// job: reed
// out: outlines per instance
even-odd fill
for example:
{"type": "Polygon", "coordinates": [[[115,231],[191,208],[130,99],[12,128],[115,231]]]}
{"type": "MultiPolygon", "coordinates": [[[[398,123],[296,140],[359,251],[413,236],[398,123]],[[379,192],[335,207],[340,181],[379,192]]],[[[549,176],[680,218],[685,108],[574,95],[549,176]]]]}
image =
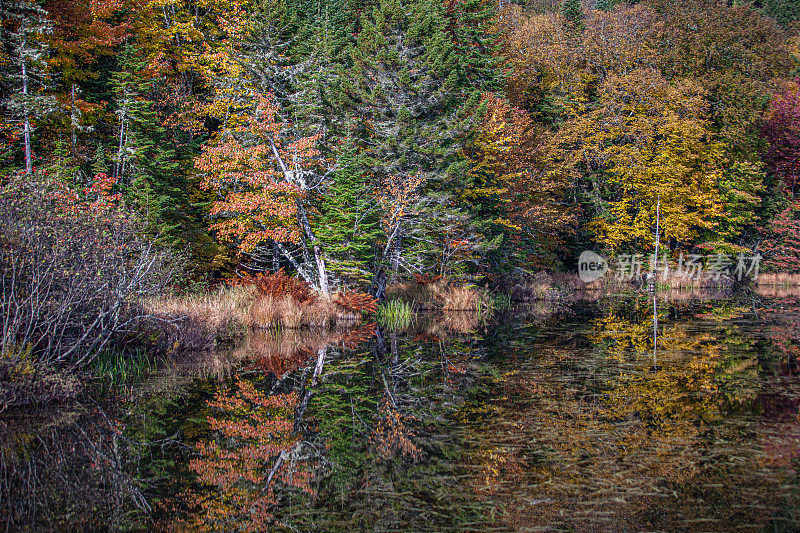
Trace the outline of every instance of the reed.
{"type": "Polygon", "coordinates": [[[142,302],[144,308],[151,313],[156,315],[174,317],[191,317],[215,330],[219,330],[232,323],[245,324],[249,314],[250,308],[256,299],[256,292],[250,287],[240,285],[232,287],[223,286],[209,292],[191,295],[169,295],[162,297],[148,299],[142,302]]]}
{"type": "Polygon", "coordinates": [[[101,353],[94,363],[94,372],[101,381],[103,388],[114,389],[138,381],[151,374],[157,370],[157,363],[143,351],[138,351],[130,353],[119,351],[110,351],[101,353]]]}
{"type": "Polygon", "coordinates": [[[398,298],[394,298],[381,304],[377,310],[377,320],[383,326],[396,331],[406,329],[411,326],[414,318],[413,308],[411,304],[398,298]]]}

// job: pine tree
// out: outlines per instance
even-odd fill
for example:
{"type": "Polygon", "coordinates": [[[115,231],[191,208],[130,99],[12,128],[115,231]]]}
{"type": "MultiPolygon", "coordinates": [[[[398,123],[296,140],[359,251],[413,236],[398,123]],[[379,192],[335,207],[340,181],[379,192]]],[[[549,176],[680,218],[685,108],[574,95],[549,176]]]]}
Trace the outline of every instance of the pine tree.
{"type": "Polygon", "coordinates": [[[324,244],[324,250],[329,261],[329,268],[335,274],[347,280],[358,283],[371,282],[373,265],[376,253],[376,244],[380,238],[381,232],[376,201],[365,175],[359,149],[349,142],[341,151],[336,169],[319,204],[320,214],[316,223],[318,236],[324,244]]]}
{"type": "Polygon", "coordinates": [[[582,9],[580,0],[562,0],[560,8],[560,13],[562,17],[562,23],[566,31],[580,31],[584,25],[583,21],[584,15],[582,9]]]}

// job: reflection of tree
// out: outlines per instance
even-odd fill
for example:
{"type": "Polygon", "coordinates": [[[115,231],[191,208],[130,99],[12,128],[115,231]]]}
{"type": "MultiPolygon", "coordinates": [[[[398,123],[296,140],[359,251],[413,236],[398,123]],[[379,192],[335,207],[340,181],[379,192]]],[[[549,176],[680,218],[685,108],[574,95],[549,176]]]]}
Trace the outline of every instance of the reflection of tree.
{"type": "Polygon", "coordinates": [[[102,409],[97,407],[89,411],[44,412],[44,416],[0,419],[0,526],[6,530],[91,530],[128,528],[147,519],[151,508],[141,490],[142,484],[135,474],[138,468],[136,444],[124,437],[121,425],[108,417],[102,409]]]}
{"type": "Polygon", "coordinates": [[[298,402],[297,394],[280,394],[266,395],[256,389],[251,382],[239,380],[238,391],[232,394],[219,393],[209,405],[222,413],[221,417],[209,417],[208,423],[218,436],[214,441],[203,441],[197,444],[198,457],[189,463],[190,470],[195,473],[197,482],[208,488],[195,495],[200,509],[195,524],[215,529],[264,530],[275,521],[274,508],[277,503],[276,488],[311,492],[312,463],[300,437],[294,430],[293,414],[298,402]]]}
{"type": "Polygon", "coordinates": [[[783,362],[788,365],[792,373],[798,373],[798,360],[800,360],[800,301],[795,297],[788,298],[779,298],[772,301],[766,306],[761,309],[765,328],[765,336],[769,338],[783,362]]]}
{"type": "Polygon", "coordinates": [[[785,469],[792,457],[782,448],[800,432],[797,424],[779,426],[790,438],[777,438],[777,426],[753,421],[752,414],[764,409],[762,390],[776,386],[775,379],[764,381],[765,363],[758,360],[759,339],[729,319],[737,315],[720,308],[704,308],[709,320],[700,321],[682,315],[679,321],[670,321],[676,310],[660,309],[659,362],[652,365],[652,309],[645,304],[605,307],[586,332],[585,327],[546,337],[512,338],[506,353],[523,351],[513,365],[516,373],[507,380],[497,380],[495,392],[469,408],[473,415],[470,459],[477,468],[474,481],[476,492],[495,506],[502,527],[513,528],[532,524],[567,529],[690,529],[726,530],[743,522],[765,523],[777,500],[784,497],[783,479],[768,461],[774,449],[785,469]]]}
{"type": "Polygon", "coordinates": [[[452,361],[467,367],[476,354],[474,340],[448,337],[431,342],[378,330],[378,335],[366,345],[333,353],[328,359],[305,412],[304,426],[311,430],[309,437],[320,449],[325,448],[325,467],[317,481],[315,497],[309,502],[298,500],[291,506],[282,509],[282,519],[299,529],[342,530],[452,529],[460,523],[478,520],[480,504],[453,482],[453,476],[466,474],[459,469],[460,448],[451,426],[454,407],[462,402],[470,377],[465,374],[451,374],[452,361]]]}

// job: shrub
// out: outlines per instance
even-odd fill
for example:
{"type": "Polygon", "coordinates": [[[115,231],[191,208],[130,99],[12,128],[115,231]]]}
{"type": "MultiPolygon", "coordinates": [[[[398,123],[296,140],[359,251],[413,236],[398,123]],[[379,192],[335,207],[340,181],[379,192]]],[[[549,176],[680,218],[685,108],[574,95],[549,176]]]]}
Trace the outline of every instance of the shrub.
{"type": "Polygon", "coordinates": [[[369,313],[373,313],[377,310],[378,304],[376,300],[372,296],[358,292],[349,292],[345,291],[337,294],[334,300],[335,304],[347,311],[354,314],[369,313]]]}
{"type": "Polygon", "coordinates": [[[230,283],[234,285],[253,285],[263,295],[268,295],[276,298],[289,297],[300,303],[310,303],[316,300],[317,296],[305,281],[285,275],[283,267],[275,273],[271,274],[258,274],[254,276],[244,276],[230,280],[230,283]]]}
{"type": "Polygon", "coordinates": [[[0,313],[3,322],[0,332],[0,350],[7,353],[15,346],[30,346],[32,357],[39,365],[82,366],[93,360],[115,336],[132,328],[145,313],[136,303],[139,299],[165,290],[176,271],[176,257],[167,250],[163,250],[145,237],[143,224],[116,208],[107,177],[98,174],[98,181],[82,195],[64,188],[59,182],[40,177],[16,177],[0,189],[0,313]]]}

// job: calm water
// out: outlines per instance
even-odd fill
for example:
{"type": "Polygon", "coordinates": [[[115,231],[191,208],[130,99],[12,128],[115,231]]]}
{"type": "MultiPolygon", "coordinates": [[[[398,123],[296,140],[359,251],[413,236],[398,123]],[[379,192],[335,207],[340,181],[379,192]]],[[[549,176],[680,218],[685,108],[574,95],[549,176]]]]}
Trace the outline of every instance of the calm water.
{"type": "Polygon", "coordinates": [[[96,391],[75,405],[0,414],[0,523],[10,527],[165,529],[186,527],[215,530],[354,530],[731,531],[797,531],[800,527],[800,306],[795,298],[765,298],[751,295],[705,302],[685,297],[657,301],[657,342],[653,345],[653,298],[580,301],[559,310],[540,308],[501,313],[484,325],[468,317],[419,317],[411,331],[395,333],[369,326],[355,332],[331,334],[261,332],[223,353],[189,355],[128,382],[97,381],[96,391]]]}

